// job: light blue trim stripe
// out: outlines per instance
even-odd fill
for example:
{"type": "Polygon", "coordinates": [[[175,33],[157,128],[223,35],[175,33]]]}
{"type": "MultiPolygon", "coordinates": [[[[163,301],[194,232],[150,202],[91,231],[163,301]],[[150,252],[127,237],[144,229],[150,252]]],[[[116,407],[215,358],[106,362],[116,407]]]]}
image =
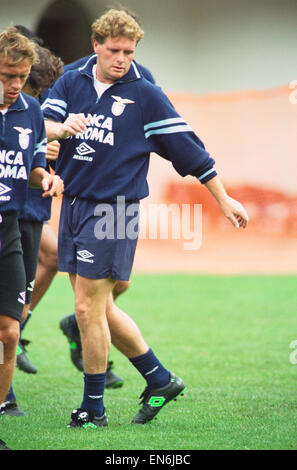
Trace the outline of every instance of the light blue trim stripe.
{"type": "Polygon", "coordinates": [[[47,138],[44,138],[41,142],[36,144],[34,150],[34,155],[35,155],[40,152],[44,152],[45,153],[47,149],[47,138]]]}
{"type": "Polygon", "coordinates": [[[41,147],[40,147],[34,151],[34,156],[39,153],[46,153],[47,151],[47,147],[46,145],[41,147]]]}
{"type": "Polygon", "coordinates": [[[213,169],[211,169],[206,172],[201,176],[197,178],[199,181],[200,181],[207,176],[213,172],[217,171],[216,170],[212,168],[213,169]]]}
{"type": "Polygon", "coordinates": [[[47,138],[44,138],[43,140],[35,144],[35,149],[39,147],[47,144],[47,138]]]}
{"type": "Polygon", "coordinates": [[[43,111],[49,108],[57,112],[63,116],[63,118],[66,114],[66,109],[65,111],[61,110],[61,108],[47,104],[48,105],[45,105],[42,109],[43,111]]]}
{"type": "Polygon", "coordinates": [[[186,124],[185,123],[184,119],[180,118],[169,118],[171,119],[167,119],[150,123],[144,126],[144,129],[145,131],[152,128],[159,127],[171,124],[182,123],[186,124]]]}
{"type": "Polygon", "coordinates": [[[49,104],[56,105],[66,109],[67,107],[67,103],[65,101],[57,99],[52,99],[48,98],[41,107],[42,109],[48,105],[49,104]]]}
{"type": "Polygon", "coordinates": [[[77,69],[80,71],[81,71],[85,69],[90,61],[95,57],[96,57],[96,54],[93,54],[86,62],[86,63],[77,69]]]}
{"type": "Polygon", "coordinates": [[[27,109],[28,109],[29,106],[27,102],[21,92],[20,96],[22,100],[26,110],[27,109]]]}
{"type": "Polygon", "coordinates": [[[137,78],[141,78],[141,76],[139,72],[135,63],[133,62],[135,61],[132,61],[132,65],[137,78]]]}
{"type": "Polygon", "coordinates": [[[191,127],[187,125],[182,125],[184,126],[175,126],[164,128],[152,130],[145,133],[145,137],[147,138],[155,134],[161,135],[162,134],[168,134],[184,132],[190,132],[192,131],[191,127]]]}

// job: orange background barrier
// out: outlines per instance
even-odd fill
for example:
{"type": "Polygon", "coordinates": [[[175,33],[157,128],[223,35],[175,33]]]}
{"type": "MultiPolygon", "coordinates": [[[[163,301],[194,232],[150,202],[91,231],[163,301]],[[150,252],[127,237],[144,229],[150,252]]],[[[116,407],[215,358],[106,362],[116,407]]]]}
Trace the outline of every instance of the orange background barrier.
{"type": "MultiPolygon", "coordinates": [[[[185,251],[184,240],[140,239],[138,245],[134,267],[134,271],[141,272],[245,273],[297,273],[297,141],[296,137],[297,105],[292,104],[290,98],[291,90],[288,85],[269,90],[199,96],[179,93],[170,95],[171,100],[179,112],[200,137],[210,153],[216,160],[216,168],[231,196],[241,201],[249,211],[250,221],[247,230],[236,230],[223,217],[216,202],[204,187],[191,177],[182,178],[175,172],[170,163],[156,155],[152,155],[149,173],[150,196],[141,203],[145,209],[151,204],[202,204],[202,245],[197,251],[185,251]]],[[[56,228],[59,209],[59,200],[54,200],[52,223],[56,228]]]]}

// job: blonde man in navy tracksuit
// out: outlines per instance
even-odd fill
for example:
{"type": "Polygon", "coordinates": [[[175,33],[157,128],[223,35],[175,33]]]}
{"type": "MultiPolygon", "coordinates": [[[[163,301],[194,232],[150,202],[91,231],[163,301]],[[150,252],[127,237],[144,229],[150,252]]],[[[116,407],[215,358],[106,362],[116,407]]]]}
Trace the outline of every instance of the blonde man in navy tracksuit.
{"type": "Polygon", "coordinates": [[[32,65],[38,61],[34,43],[18,33],[15,28],[9,28],[0,35],[0,77],[2,93],[0,104],[0,344],[4,351],[4,356],[0,361],[0,404],[2,403],[11,384],[15,365],[16,353],[23,308],[25,301],[25,274],[18,222],[18,214],[25,202],[29,183],[44,190],[43,197],[61,193],[63,185],[59,177],[50,175],[45,169],[46,139],[43,117],[39,105],[36,100],[20,92],[29,75],[32,65]]]}
{"type": "Polygon", "coordinates": [[[129,280],[137,241],[137,217],[139,200],[148,195],[147,175],[150,153],[154,152],[171,161],[180,176],[192,175],[208,188],[217,200],[225,216],[236,226],[246,227],[247,215],[242,205],[228,196],[213,167],[214,163],[200,140],[174,108],[160,88],[145,80],[133,60],[137,44],[144,34],[133,18],[123,11],[110,10],[93,24],[93,45],[96,56],[91,58],[84,67],[64,74],[56,83],[43,106],[48,139],[61,139],[61,150],[55,171],[63,178],[65,185],[59,232],[59,270],[68,272],[75,292],[75,310],[81,334],[84,365],[84,393],[81,406],[72,413],[70,426],[96,427],[108,425],[103,400],[107,358],[111,341],[134,365],[148,383],[142,397],[142,407],[133,419],[133,423],[143,424],[153,419],[163,406],[182,392],[185,386],[183,380],[165,368],[146,343],[134,321],[112,303],[111,293],[116,280],[129,280]]]}

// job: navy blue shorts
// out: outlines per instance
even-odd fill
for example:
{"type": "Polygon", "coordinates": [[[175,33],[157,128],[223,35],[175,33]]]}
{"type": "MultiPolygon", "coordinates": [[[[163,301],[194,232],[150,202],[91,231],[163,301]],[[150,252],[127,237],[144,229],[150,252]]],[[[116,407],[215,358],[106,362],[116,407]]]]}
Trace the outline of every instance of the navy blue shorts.
{"type": "Polygon", "coordinates": [[[21,241],[23,252],[23,257],[26,275],[26,296],[25,303],[30,304],[32,296],[38,261],[38,257],[43,224],[43,222],[37,221],[30,221],[19,219],[19,227],[21,235],[21,241]]]}
{"type": "Polygon", "coordinates": [[[21,243],[21,238],[18,221],[18,214],[16,213],[4,213],[0,214],[0,315],[8,316],[21,322],[23,309],[25,302],[25,295],[26,277],[23,258],[23,253],[21,243]]]}
{"type": "Polygon", "coordinates": [[[85,278],[96,279],[111,278],[115,280],[129,280],[133,264],[139,231],[139,202],[127,202],[122,198],[118,198],[118,203],[103,203],[82,199],[70,198],[64,194],[61,210],[58,243],[58,257],[59,271],[75,274],[76,273],[85,278]]]}

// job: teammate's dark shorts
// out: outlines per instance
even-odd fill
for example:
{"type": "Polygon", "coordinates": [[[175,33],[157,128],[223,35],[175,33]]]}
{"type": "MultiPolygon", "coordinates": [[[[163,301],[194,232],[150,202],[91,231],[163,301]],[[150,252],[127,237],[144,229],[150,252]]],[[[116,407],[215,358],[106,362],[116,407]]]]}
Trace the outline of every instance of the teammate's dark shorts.
{"type": "Polygon", "coordinates": [[[15,211],[14,213],[0,213],[0,315],[9,316],[21,322],[22,313],[25,301],[25,288],[26,280],[24,264],[17,214],[15,211]]]}
{"type": "Polygon", "coordinates": [[[31,301],[35,278],[38,260],[38,256],[40,244],[43,222],[37,221],[28,221],[19,219],[19,227],[21,235],[21,241],[23,252],[23,256],[25,268],[26,276],[26,296],[25,303],[29,304],[31,301]]]}
{"type": "Polygon", "coordinates": [[[120,197],[117,203],[103,203],[81,199],[70,198],[64,195],[61,209],[58,244],[59,271],[75,274],[92,279],[100,279],[110,277],[115,280],[129,280],[134,258],[139,232],[139,202],[126,202],[120,197]]]}

